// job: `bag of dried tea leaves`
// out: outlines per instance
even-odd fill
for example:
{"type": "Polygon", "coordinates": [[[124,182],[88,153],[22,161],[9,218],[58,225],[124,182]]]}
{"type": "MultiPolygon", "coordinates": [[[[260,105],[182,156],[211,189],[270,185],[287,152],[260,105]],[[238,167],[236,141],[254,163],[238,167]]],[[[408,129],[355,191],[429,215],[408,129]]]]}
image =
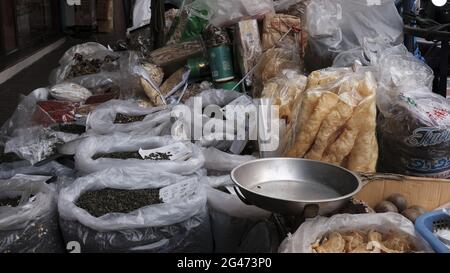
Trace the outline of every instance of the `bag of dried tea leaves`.
{"type": "Polygon", "coordinates": [[[62,242],[58,226],[58,219],[56,205],[57,192],[54,186],[44,183],[51,177],[41,176],[17,175],[8,180],[0,180],[0,253],[46,253],[63,252],[64,248],[62,242]]]}
{"type": "Polygon", "coordinates": [[[75,161],[76,169],[84,173],[90,173],[99,171],[110,168],[137,167],[147,170],[157,170],[163,172],[168,172],[185,175],[192,174],[204,166],[204,156],[197,146],[189,142],[184,142],[178,141],[170,136],[152,136],[145,133],[139,133],[128,134],[122,133],[116,133],[112,135],[96,136],[90,136],[83,140],[78,147],[75,156],[75,161]]]}
{"type": "Polygon", "coordinates": [[[155,135],[160,135],[164,128],[170,128],[170,109],[168,106],[156,107],[142,108],[135,102],[119,100],[113,100],[103,104],[95,109],[87,118],[87,126],[88,130],[101,135],[110,134],[116,132],[123,132],[144,131],[148,134],[155,135]]]}
{"type": "Polygon", "coordinates": [[[196,176],[188,177],[140,168],[132,167],[121,169],[109,169],[80,178],[70,185],[61,190],[58,204],[59,208],[61,229],[66,242],[74,241],[80,243],[80,252],[130,252],[171,253],[212,252],[212,238],[208,212],[206,206],[206,195],[205,190],[198,181],[196,176]]]}

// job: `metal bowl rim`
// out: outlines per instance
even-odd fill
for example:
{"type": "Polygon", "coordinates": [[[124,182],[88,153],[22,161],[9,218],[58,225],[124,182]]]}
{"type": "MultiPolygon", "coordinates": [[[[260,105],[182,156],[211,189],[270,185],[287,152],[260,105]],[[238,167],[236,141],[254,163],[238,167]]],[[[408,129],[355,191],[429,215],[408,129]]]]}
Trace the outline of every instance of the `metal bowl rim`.
{"type": "Polygon", "coordinates": [[[279,201],[285,201],[303,203],[311,204],[314,203],[323,203],[330,202],[339,201],[350,198],[357,194],[362,189],[363,185],[360,177],[353,172],[342,167],[337,165],[321,161],[301,158],[281,157],[273,157],[271,158],[267,158],[257,159],[245,162],[239,165],[232,170],[230,175],[233,182],[235,184],[239,187],[256,195],[272,199],[279,201]],[[269,161],[271,160],[285,160],[306,161],[313,162],[325,165],[328,165],[335,168],[338,168],[353,176],[356,180],[358,184],[357,188],[352,192],[348,194],[338,197],[329,199],[315,200],[286,199],[282,199],[270,196],[265,195],[251,190],[237,182],[234,175],[236,170],[243,166],[248,165],[255,162],[265,161],[269,161]]]}

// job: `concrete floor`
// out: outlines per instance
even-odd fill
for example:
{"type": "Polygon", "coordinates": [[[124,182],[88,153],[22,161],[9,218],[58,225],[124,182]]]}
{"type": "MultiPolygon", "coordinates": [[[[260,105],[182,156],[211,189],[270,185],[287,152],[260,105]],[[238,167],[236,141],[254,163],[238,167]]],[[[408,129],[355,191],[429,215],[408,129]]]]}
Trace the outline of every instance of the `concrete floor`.
{"type": "Polygon", "coordinates": [[[87,39],[80,39],[69,37],[67,37],[66,42],[59,48],[48,54],[30,66],[23,70],[7,81],[0,85],[0,125],[1,125],[8,120],[15,110],[19,102],[22,95],[26,95],[38,88],[43,87],[47,87],[49,84],[49,76],[52,70],[56,68],[61,57],[71,46],[88,41],[96,41],[105,44],[111,41],[110,37],[102,36],[92,36],[87,39]]]}

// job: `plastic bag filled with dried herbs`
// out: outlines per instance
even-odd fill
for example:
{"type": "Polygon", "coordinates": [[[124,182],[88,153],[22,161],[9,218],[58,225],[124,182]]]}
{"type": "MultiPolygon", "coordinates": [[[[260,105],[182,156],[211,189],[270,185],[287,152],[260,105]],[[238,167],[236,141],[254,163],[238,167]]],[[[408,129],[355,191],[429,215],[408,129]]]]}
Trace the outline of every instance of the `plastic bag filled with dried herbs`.
{"type": "Polygon", "coordinates": [[[80,137],[78,134],[70,134],[62,132],[58,132],[42,126],[35,126],[32,127],[15,130],[11,137],[7,141],[5,144],[5,153],[15,153],[23,159],[28,160],[32,165],[48,158],[56,153],[57,145],[69,142],[80,137]]]}
{"type": "Polygon", "coordinates": [[[56,203],[57,193],[54,187],[45,183],[50,177],[40,176],[17,175],[8,180],[0,180],[0,253],[47,253],[64,252],[64,247],[58,226],[58,220],[56,203]]]}
{"type": "Polygon", "coordinates": [[[23,160],[20,161],[8,162],[0,164],[0,179],[9,179],[13,177],[18,174],[36,175],[55,176],[59,177],[60,176],[67,176],[71,177],[75,175],[75,171],[55,161],[52,161],[45,164],[37,167],[30,164],[30,162],[23,160]]]}
{"type": "Polygon", "coordinates": [[[90,136],[82,141],[78,147],[75,156],[75,161],[76,169],[84,173],[91,173],[110,168],[139,167],[145,170],[157,170],[186,175],[193,174],[204,165],[204,158],[202,153],[198,147],[189,142],[183,142],[176,140],[170,136],[152,136],[144,133],[116,133],[112,135],[94,136],[90,136]],[[141,156],[145,150],[154,150],[152,149],[165,150],[165,152],[160,151],[148,154],[148,157],[141,156]],[[181,154],[181,157],[176,156],[181,154]]]}
{"type": "Polygon", "coordinates": [[[61,190],[58,204],[59,208],[61,228],[65,241],[75,241],[80,243],[82,252],[134,252],[169,253],[211,252],[213,247],[209,218],[206,206],[206,195],[205,190],[194,176],[188,177],[162,172],[154,172],[148,169],[133,168],[110,169],[95,173],[78,179],[72,184],[61,190]]]}
{"type": "Polygon", "coordinates": [[[170,108],[165,106],[161,107],[156,107],[142,108],[135,102],[116,100],[112,100],[96,108],[89,116],[87,120],[87,124],[88,130],[98,134],[110,134],[116,132],[123,132],[144,131],[154,135],[158,135],[170,128],[170,108]]]}
{"type": "Polygon", "coordinates": [[[109,50],[101,45],[91,47],[90,44],[96,44],[94,43],[83,44],[77,45],[68,50],[59,61],[60,66],[53,71],[50,76],[50,82],[54,84],[82,76],[99,73],[103,70],[118,70],[120,67],[118,60],[121,56],[113,51],[109,50]]]}

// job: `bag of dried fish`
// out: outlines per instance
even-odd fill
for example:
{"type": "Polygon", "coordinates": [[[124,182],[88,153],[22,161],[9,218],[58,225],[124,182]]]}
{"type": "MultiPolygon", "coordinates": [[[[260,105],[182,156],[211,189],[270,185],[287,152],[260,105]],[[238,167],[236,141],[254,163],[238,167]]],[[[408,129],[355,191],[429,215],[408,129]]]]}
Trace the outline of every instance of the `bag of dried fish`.
{"type": "Polygon", "coordinates": [[[57,203],[57,193],[55,187],[44,183],[51,177],[39,176],[17,175],[10,179],[0,181],[0,253],[60,253],[64,252],[64,247],[58,226],[57,203]]]}
{"type": "Polygon", "coordinates": [[[165,132],[165,129],[170,127],[170,107],[156,107],[142,108],[136,103],[128,101],[116,100],[112,100],[101,105],[91,112],[86,122],[87,130],[96,134],[103,135],[110,134],[116,132],[125,132],[144,131],[149,135],[159,135],[165,132]]]}
{"type": "Polygon", "coordinates": [[[62,233],[66,242],[76,241],[81,244],[80,252],[128,252],[169,253],[211,252],[213,245],[208,212],[206,206],[206,194],[204,188],[198,181],[197,177],[186,177],[174,174],[157,171],[153,171],[149,168],[130,167],[121,169],[115,168],[106,170],[77,179],[70,185],[61,190],[58,203],[62,233]]]}
{"type": "Polygon", "coordinates": [[[329,218],[323,217],[318,217],[308,220],[300,226],[296,232],[284,240],[279,249],[280,253],[393,253],[420,252],[433,252],[428,244],[421,236],[416,233],[413,223],[401,215],[396,213],[369,213],[367,214],[338,214],[329,218]]]}
{"type": "Polygon", "coordinates": [[[194,173],[204,165],[204,158],[199,148],[189,142],[181,142],[174,139],[170,136],[161,137],[148,135],[146,132],[126,134],[124,133],[116,133],[111,135],[97,136],[90,136],[83,140],[78,147],[75,156],[75,161],[76,169],[84,173],[90,173],[110,168],[120,168],[132,166],[139,167],[146,170],[150,170],[155,169],[163,172],[165,171],[184,175],[188,175],[194,173]],[[157,152],[171,152],[170,160],[145,160],[142,156],[148,150],[152,150],[158,148],[157,152]],[[99,154],[104,154],[96,159],[99,154]]]}

